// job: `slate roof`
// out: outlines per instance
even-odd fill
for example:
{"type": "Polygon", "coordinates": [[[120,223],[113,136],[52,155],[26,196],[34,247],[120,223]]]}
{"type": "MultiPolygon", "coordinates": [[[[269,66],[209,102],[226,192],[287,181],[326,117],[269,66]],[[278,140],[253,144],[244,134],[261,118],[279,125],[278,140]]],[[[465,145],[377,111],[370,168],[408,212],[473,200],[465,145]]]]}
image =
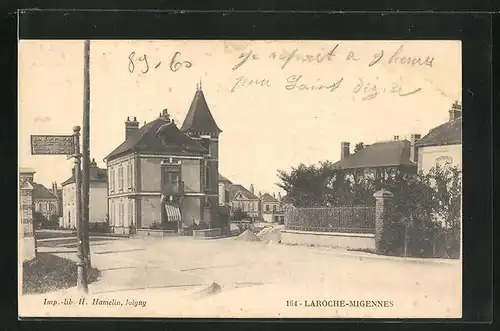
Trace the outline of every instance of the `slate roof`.
{"type": "MultiPolygon", "coordinates": [[[[89,170],[89,178],[90,182],[107,182],[108,179],[107,174],[107,169],[104,169],[96,167],[90,167],[89,170]]],[[[69,184],[76,182],[73,174],[72,176],[63,182],[62,181],[61,186],[65,186],[69,184]]]]}
{"type": "Polygon", "coordinates": [[[229,184],[232,184],[232,182],[228,179],[219,173],[219,181],[226,182],[229,184]]]}
{"type": "Polygon", "coordinates": [[[443,145],[460,144],[462,143],[462,118],[461,116],[456,119],[445,123],[434,128],[429,131],[429,133],[417,141],[415,145],[419,147],[443,145]]]}
{"type": "Polygon", "coordinates": [[[416,164],[410,160],[410,142],[407,140],[394,140],[396,141],[378,142],[374,143],[365,147],[361,150],[335,163],[334,166],[339,169],[348,169],[365,168],[380,167],[405,165],[412,166],[416,166],[416,164]]]}
{"type": "Polygon", "coordinates": [[[230,199],[234,199],[236,195],[240,192],[241,192],[245,199],[254,200],[258,200],[259,198],[254,194],[241,185],[237,184],[232,184],[234,185],[231,185],[229,192],[230,199]]]}
{"type": "Polygon", "coordinates": [[[20,173],[25,174],[33,174],[37,172],[34,169],[25,167],[20,167],[19,170],[20,173]]]}
{"type": "Polygon", "coordinates": [[[273,202],[277,203],[280,201],[276,199],[276,198],[271,195],[267,193],[266,193],[262,195],[261,200],[264,202],[273,202]]]}
{"type": "Polygon", "coordinates": [[[222,132],[222,131],[217,125],[210,111],[204,95],[202,90],[198,89],[195,94],[183,124],[180,131],[186,132],[190,131],[194,132],[205,133],[211,133],[218,134],[222,132]]]}
{"type": "Polygon", "coordinates": [[[33,182],[32,184],[34,188],[33,193],[33,199],[44,199],[58,200],[58,196],[41,184],[35,183],[33,182]]]}
{"type": "Polygon", "coordinates": [[[106,161],[119,156],[126,154],[130,152],[154,154],[159,155],[163,154],[182,155],[199,155],[208,152],[205,148],[201,146],[200,142],[192,139],[178,129],[176,125],[166,117],[160,117],[144,125],[133,135],[127,139],[108,155],[103,159],[106,161]],[[159,129],[159,133],[160,137],[156,134],[159,129]],[[166,145],[162,142],[165,141],[166,145]]]}

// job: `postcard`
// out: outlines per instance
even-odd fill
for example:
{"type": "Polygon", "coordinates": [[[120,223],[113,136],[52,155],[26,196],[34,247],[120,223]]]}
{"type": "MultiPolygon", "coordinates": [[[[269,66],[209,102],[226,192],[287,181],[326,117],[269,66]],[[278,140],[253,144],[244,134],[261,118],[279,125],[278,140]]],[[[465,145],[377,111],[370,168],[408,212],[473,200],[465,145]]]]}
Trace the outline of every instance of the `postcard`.
{"type": "Polygon", "coordinates": [[[460,318],[462,314],[462,74],[461,41],[451,40],[20,40],[18,93],[19,153],[19,250],[19,317],[267,318],[460,318]]]}

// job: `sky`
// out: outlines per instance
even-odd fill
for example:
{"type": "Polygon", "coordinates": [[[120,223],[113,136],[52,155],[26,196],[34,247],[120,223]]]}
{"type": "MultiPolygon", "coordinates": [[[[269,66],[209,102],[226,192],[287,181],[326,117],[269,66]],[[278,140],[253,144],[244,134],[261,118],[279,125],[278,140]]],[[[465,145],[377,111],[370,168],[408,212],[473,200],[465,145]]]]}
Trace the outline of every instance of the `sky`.
{"type": "MultiPolygon", "coordinates": [[[[461,101],[461,41],[175,41],[171,40],[143,41],[92,40],[91,45],[90,78],[90,102],[91,108],[90,153],[100,167],[105,167],[104,157],[124,141],[126,118],[135,116],[142,125],[155,119],[165,107],[179,126],[183,121],[200,80],[210,110],[222,132],[220,136],[219,171],[232,181],[248,187],[253,183],[255,191],[279,193],[277,169],[288,170],[302,163],[311,164],[326,160],[338,161],[341,141],[350,142],[352,150],[357,142],[368,144],[398,135],[403,138],[415,133],[424,135],[432,128],[448,120],[448,111],[455,100],[461,101]],[[374,85],[379,93],[373,97],[374,85]]],[[[53,181],[60,183],[70,177],[73,163],[64,156],[30,155],[30,134],[71,135],[73,125],[82,125],[84,43],[80,40],[20,40],[19,45],[19,110],[19,166],[34,168],[36,181],[49,187],[53,181]]]]}

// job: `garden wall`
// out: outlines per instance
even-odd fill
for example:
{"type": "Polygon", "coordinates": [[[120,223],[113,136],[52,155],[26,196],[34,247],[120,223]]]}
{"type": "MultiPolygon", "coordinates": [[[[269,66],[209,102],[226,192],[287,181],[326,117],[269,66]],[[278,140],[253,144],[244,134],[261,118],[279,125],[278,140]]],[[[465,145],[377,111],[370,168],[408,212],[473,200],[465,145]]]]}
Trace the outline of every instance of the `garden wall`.
{"type": "Polygon", "coordinates": [[[326,232],[300,231],[288,230],[283,230],[281,233],[281,243],[285,244],[322,246],[349,249],[360,249],[375,250],[376,247],[375,242],[375,234],[362,234],[326,232]]]}

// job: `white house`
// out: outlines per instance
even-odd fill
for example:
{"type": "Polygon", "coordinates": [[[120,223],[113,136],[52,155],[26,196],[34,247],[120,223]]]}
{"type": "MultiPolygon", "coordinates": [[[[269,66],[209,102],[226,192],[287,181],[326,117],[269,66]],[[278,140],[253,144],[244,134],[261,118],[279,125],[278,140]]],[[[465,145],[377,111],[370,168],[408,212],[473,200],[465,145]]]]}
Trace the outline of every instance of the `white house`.
{"type": "MultiPolygon", "coordinates": [[[[89,175],[90,184],[89,182],[89,222],[102,222],[106,220],[107,210],[107,169],[98,168],[94,158],[90,164],[89,175]]],[[[76,227],[76,218],[75,220],[76,206],[75,202],[76,200],[76,188],[74,174],[74,170],[72,176],[61,184],[63,188],[63,208],[62,227],[70,229],[76,227]]]]}
{"type": "Polygon", "coordinates": [[[417,149],[418,170],[426,173],[437,164],[442,165],[448,164],[453,166],[457,166],[460,170],[462,167],[462,109],[461,105],[455,102],[449,112],[449,121],[430,130],[428,134],[416,141],[415,145],[417,149]]]}

